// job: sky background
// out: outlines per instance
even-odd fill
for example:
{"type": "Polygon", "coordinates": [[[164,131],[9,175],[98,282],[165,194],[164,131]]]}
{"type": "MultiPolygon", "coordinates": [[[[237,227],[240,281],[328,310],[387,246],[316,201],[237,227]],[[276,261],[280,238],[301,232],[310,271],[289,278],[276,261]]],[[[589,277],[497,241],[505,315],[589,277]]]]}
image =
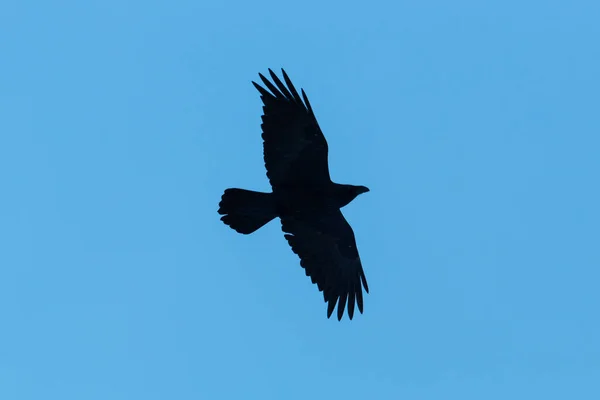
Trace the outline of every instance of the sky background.
{"type": "Polygon", "coordinates": [[[188,1],[52,1],[3,0],[0,4],[0,394],[2,400],[261,399],[487,399],[600,399],[600,185],[600,3],[596,1],[374,1],[370,2],[188,1]],[[308,95],[330,147],[330,168],[334,181],[368,186],[371,190],[343,210],[355,232],[371,293],[365,297],[365,314],[341,321],[326,318],[326,305],[284,240],[278,220],[249,236],[239,235],[220,222],[217,210],[222,191],[228,187],[269,190],[262,157],[259,94],[250,83],[262,72],[283,67],[308,95]]]}

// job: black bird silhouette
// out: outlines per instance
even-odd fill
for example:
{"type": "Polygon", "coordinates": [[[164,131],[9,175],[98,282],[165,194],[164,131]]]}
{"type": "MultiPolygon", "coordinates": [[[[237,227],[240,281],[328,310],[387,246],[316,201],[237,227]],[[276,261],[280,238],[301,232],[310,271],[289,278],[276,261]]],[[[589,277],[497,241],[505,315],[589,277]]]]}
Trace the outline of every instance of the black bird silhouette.
{"type": "Polygon", "coordinates": [[[262,132],[264,160],[268,177],[273,191],[268,193],[232,188],[226,189],[219,204],[219,213],[223,222],[239,233],[250,234],[277,217],[281,220],[284,235],[292,249],[299,257],[301,266],[323,294],[328,305],[327,314],[328,319],[338,303],[337,316],[340,321],[347,305],[349,319],[353,319],[355,303],[363,313],[363,301],[362,286],[368,294],[368,286],[362,266],[353,231],[340,209],[348,204],[358,195],[369,191],[368,187],[333,183],[330,178],[328,163],[328,145],[303,89],[301,98],[285,71],[281,69],[287,86],[269,69],[273,84],[259,72],[260,78],[269,91],[252,81],[263,101],[262,132]]]}

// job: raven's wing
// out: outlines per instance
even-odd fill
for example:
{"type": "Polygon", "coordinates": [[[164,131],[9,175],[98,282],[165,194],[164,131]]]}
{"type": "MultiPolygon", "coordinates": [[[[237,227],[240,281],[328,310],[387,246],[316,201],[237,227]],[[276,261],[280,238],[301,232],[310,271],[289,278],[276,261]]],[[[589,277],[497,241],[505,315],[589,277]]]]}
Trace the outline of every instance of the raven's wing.
{"type": "Polygon", "coordinates": [[[283,68],[282,72],[287,88],[270,68],[269,73],[275,85],[261,74],[260,78],[269,91],[254,82],[251,82],[261,94],[261,98],[263,102],[262,131],[264,159],[268,177],[272,186],[276,187],[291,183],[297,184],[330,184],[330,178],[328,164],[328,145],[316,119],[304,90],[301,91],[304,103],[283,68]]]}
{"type": "Polygon", "coordinates": [[[327,317],[330,317],[338,301],[337,318],[341,320],[347,302],[349,319],[353,319],[355,302],[358,306],[359,311],[363,313],[363,303],[362,286],[368,294],[368,286],[361,262],[352,228],[339,209],[326,214],[316,215],[299,215],[292,217],[282,217],[282,230],[286,232],[285,236],[293,251],[301,258],[301,266],[305,269],[306,275],[311,277],[312,282],[317,284],[319,291],[323,291],[324,299],[328,304],[327,317]]]}

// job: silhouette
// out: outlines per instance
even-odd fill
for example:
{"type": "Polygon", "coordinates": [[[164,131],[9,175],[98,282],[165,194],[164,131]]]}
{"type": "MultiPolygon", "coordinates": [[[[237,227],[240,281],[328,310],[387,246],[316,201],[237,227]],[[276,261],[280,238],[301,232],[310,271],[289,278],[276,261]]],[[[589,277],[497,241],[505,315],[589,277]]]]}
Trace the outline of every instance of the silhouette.
{"type": "Polygon", "coordinates": [[[327,318],[331,316],[337,303],[337,316],[340,321],[347,305],[349,319],[353,319],[355,303],[363,314],[363,300],[362,287],[368,294],[368,287],[352,229],[340,210],[360,194],[370,191],[367,187],[333,183],[330,178],[328,163],[328,145],[303,89],[301,98],[285,71],[281,69],[286,85],[269,69],[273,84],[259,72],[260,78],[268,90],[253,82],[263,101],[262,132],[264,160],[268,178],[272,188],[272,194],[234,188],[226,189],[219,204],[219,213],[223,222],[239,233],[250,234],[277,217],[281,220],[284,235],[292,249],[299,257],[307,275],[323,294],[327,306],[327,318]]]}

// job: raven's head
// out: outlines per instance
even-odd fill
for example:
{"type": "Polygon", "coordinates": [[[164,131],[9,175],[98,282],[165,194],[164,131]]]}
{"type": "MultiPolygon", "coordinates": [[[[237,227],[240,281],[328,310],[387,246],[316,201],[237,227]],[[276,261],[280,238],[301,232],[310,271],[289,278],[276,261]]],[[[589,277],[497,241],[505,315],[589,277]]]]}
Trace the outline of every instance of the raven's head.
{"type": "Polygon", "coordinates": [[[348,185],[342,184],[344,185],[337,185],[337,193],[336,197],[339,202],[339,208],[343,207],[347,205],[359,195],[363,193],[369,192],[369,190],[366,186],[362,186],[348,185]]]}

